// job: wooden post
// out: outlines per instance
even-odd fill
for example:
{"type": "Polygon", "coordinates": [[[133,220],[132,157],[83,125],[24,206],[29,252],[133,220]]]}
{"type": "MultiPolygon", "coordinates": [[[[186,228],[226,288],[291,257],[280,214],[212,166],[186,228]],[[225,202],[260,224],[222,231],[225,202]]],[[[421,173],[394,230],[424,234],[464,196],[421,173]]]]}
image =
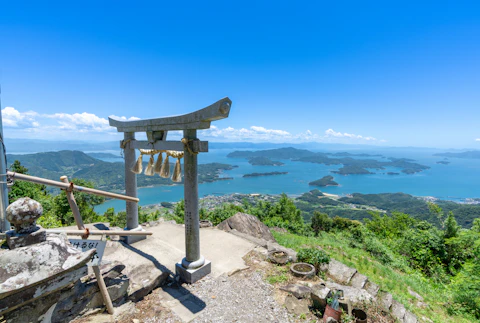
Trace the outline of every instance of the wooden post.
{"type": "MultiPolygon", "coordinates": [[[[70,207],[74,216],[75,221],[79,230],[81,230],[85,229],[81,215],[77,204],[76,203],[73,192],[68,190],[65,190],[70,207]]],[[[63,176],[59,178],[61,179],[60,180],[65,183],[69,183],[68,178],[67,176],[63,176]]]]}
{"type": "Polygon", "coordinates": [[[98,266],[92,266],[92,268],[95,274],[99,288],[105,304],[107,308],[108,313],[112,315],[114,312],[114,310],[112,302],[106,286],[98,266]]]}
{"type": "MultiPolygon", "coordinates": [[[[91,266],[94,272],[97,280],[98,285],[106,307],[109,314],[113,314],[114,310],[112,302],[106,286],[98,266],[91,266]]],[[[72,191],[65,190],[66,196],[73,213],[78,229],[81,230],[85,229],[81,215],[77,204],[72,191]]],[[[60,178],[63,183],[68,183],[68,176],[63,176],[60,178]]],[[[88,237],[82,234],[82,239],[86,239],[88,237]]]]}

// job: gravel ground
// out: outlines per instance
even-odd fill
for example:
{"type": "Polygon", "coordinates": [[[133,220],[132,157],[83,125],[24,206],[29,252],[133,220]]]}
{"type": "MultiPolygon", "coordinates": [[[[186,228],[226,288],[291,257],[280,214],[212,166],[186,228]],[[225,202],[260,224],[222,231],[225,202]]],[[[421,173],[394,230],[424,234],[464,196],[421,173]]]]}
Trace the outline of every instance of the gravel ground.
{"type": "Polygon", "coordinates": [[[190,286],[191,292],[206,302],[207,306],[205,310],[193,321],[194,323],[207,322],[283,322],[295,322],[285,308],[277,303],[273,296],[273,286],[265,282],[262,278],[262,274],[256,271],[247,270],[229,277],[223,275],[216,279],[205,279],[196,284],[190,286]]]}

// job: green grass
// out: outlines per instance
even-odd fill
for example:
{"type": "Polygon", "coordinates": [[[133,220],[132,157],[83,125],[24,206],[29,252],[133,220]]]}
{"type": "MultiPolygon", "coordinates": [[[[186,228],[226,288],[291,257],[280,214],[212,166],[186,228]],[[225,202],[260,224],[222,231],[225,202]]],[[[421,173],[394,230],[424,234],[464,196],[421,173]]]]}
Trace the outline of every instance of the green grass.
{"type": "Polygon", "coordinates": [[[347,239],[343,239],[340,233],[328,233],[322,232],[321,236],[317,237],[308,237],[291,234],[272,231],[272,233],[279,244],[297,251],[302,248],[320,246],[331,257],[343,263],[348,266],[355,268],[362,274],[366,275],[371,281],[379,285],[382,290],[391,293],[395,299],[403,304],[407,309],[416,314],[419,319],[424,316],[432,320],[436,323],[454,322],[459,323],[476,322],[480,322],[472,317],[462,316],[449,316],[446,309],[446,303],[451,302],[452,296],[447,287],[443,284],[436,283],[413,270],[411,270],[407,273],[396,270],[375,260],[370,254],[362,249],[353,248],[348,245],[347,239]],[[422,296],[427,306],[422,308],[415,305],[416,299],[409,294],[408,287],[422,296]]]}
{"type": "Polygon", "coordinates": [[[273,285],[279,283],[284,283],[288,281],[289,279],[288,272],[288,268],[279,266],[276,266],[272,271],[268,273],[266,278],[267,282],[273,285]]]}

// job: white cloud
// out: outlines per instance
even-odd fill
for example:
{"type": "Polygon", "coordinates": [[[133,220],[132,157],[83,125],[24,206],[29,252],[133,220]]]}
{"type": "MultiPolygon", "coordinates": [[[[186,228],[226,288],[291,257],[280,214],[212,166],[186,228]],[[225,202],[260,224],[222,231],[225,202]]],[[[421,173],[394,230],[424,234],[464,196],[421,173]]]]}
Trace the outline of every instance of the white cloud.
{"type": "Polygon", "coordinates": [[[124,116],[119,117],[119,116],[112,115],[108,116],[116,119],[119,119],[123,121],[129,121],[140,120],[140,118],[136,117],[131,117],[127,118],[124,116]]]}
{"type": "MultiPolygon", "coordinates": [[[[6,130],[7,135],[18,137],[32,137],[42,139],[58,139],[60,138],[51,138],[60,136],[63,139],[80,139],[77,134],[81,133],[83,137],[91,133],[90,138],[95,138],[99,133],[113,135],[117,135],[116,128],[110,127],[107,119],[88,112],[70,114],[66,113],[42,114],[33,111],[21,112],[12,107],[7,107],[2,110],[3,125],[6,130]]],[[[117,117],[124,120],[138,120],[139,118],[135,117],[125,118],[127,117],[117,117]]]]}
{"type": "Polygon", "coordinates": [[[94,114],[84,112],[82,113],[76,113],[72,114],[62,113],[56,113],[52,115],[45,115],[45,117],[50,118],[56,121],[60,129],[71,130],[71,131],[75,130],[81,132],[92,131],[99,132],[110,131],[113,129],[109,125],[107,119],[99,117],[94,114]]]}
{"type": "Polygon", "coordinates": [[[385,140],[377,141],[375,137],[358,135],[354,134],[337,132],[332,129],[326,130],[324,135],[320,135],[308,130],[302,133],[294,134],[284,130],[273,129],[269,129],[259,126],[252,126],[249,128],[243,128],[237,129],[230,127],[221,129],[213,125],[209,129],[201,131],[201,136],[207,138],[205,139],[211,138],[219,141],[223,140],[230,141],[251,141],[290,142],[327,142],[350,143],[360,143],[385,142],[385,140]]]}
{"type": "Polygon", "coordinates": [[[478,138],[476,139],[474,140],[480,142],[480,138],[478,138]]]}
{"type": "Polygon", "coordinates": [[[214,125],[212,125],[210,129],[204,130],[201,131],[202,136],[211,137],[217,139],[223,140],[238,141],[285,141],[293,136],[288,132],[283,130],[273,129],[268,129],[264,127],[258,126],[252,126],[248,128],[243,128],[237,129],[230,127],[225,128],[221,129],[214,125]]]}
{"type": "Polygon", "coordinates": [[[37,121],[38,113],[31,111],[24,112],[20,112],[12,107],[5,107],[2,111],[2,122],[4,127],[14,127],[12,128],[21,127],[39,127],[40,123],[37,121]]]}
{"type": "MultiPolygon", "coordinates": [[[[110,127],[107,119],[88,112],[70,114],[66,113],[40,114],[33,111],[21,112],[11,107],[7,107],[2,110],[3,124],[7,131],[6,136],[22,138],[31,137],[42,139],[82,139],[109,140],[101,136],[106,135],[117,138],[119,134],[114,127],[110,127]]],[[[338,132],[330,128],[322,134],[318,134],[310,130],[295,134],[281,129],[269,129],[265,127],[256,125],[245,128],[235,128],[231,127],[221,128],[211,124],[211,128],[199,131],[199,137],[206,140],[223,141],[279,142],[291,143],[300,142],[356,143],[386,142],[370,136],[365,136],[344,132],[338,132]]],[[[182,131],[169,131],[169,138],[174,139],[182,138],[182,131]]],[[[121,120],[138,120],[140,118],[110,115],[121,120]]]]}
{"type": "Polygon", "coordinates": [[[357,139],[369,141],[376,141],[377,139],[373,137],[369,136],[365,137],[365,136],[346,133],[337,132],[330,128],[331,129],[326,130],[325,133],[325,137],[329,138],[330,137],[342,138],[357,139]]]}

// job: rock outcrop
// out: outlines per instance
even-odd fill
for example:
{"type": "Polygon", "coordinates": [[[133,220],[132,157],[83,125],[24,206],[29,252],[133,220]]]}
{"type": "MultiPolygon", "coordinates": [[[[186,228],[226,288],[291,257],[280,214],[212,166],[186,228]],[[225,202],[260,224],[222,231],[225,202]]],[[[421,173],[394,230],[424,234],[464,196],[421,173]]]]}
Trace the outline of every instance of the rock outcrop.
{"type": "Polygon", "coordinates": [[[48,235],[47,241],[40,243],[7,251],[0,253],[0,315],[13,310],[28,303],[62,289],[86,274],[86,268],[85,264],[89,261],[95,251],[94,249],[87,252],[82,252],[74,248],[69,242],[65,234],[58,235],[48,235]]]}
{"type": "Polygon", "coordinates": [[[268,227],[264,224],[256,217],[252,215],[239,212],[231,217],[221,222],[217,227],[218,229],[226,231],[236,230],[242,233],[258,238],[263,239],[267,241],[276,242],[268,227]]]}

